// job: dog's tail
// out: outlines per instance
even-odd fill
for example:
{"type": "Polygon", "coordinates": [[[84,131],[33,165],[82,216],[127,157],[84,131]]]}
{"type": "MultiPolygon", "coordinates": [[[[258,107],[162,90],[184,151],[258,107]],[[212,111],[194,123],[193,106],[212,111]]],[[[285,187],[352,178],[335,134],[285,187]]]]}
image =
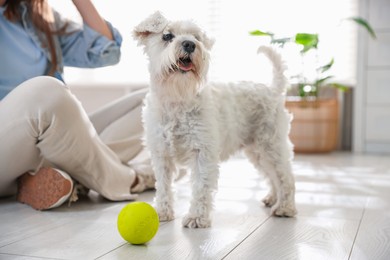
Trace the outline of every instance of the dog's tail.
{"type": "Polygon", "coordinates": [[[286,67],[283,60],[282,59],[281,55],[272,47],[266,46],[260,46],[258,50],[258,53],[263,53],[271,62],[273,66],[273,77],[272,81],[271,86],[275,89],[280,93],[284,93],[286,90],[288,85],[288,81],[284,74],[286,67]]]}

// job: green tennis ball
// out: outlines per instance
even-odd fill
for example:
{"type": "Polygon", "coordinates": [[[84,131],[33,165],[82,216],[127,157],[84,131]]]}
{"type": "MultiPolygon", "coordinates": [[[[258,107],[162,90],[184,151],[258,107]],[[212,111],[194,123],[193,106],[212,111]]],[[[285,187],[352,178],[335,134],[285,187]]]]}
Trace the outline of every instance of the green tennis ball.
{"type": "Polygon", "coordinates": [[[123,239],[127,241],[132,244],[138,245],[139,244],[143,244],[149,241],[154,237],[158,230],[159,226],[159,218],[157,213],[153,207],[149,204],[145,202],[132,202],[123,207],[118,216],[117,221],[117,227],[119,232],[123,239]]]}

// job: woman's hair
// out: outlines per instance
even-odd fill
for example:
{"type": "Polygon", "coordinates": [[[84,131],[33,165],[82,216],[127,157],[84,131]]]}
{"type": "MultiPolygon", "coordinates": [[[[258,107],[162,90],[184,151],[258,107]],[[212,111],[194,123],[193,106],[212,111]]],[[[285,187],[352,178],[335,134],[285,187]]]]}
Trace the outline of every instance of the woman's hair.
{"type": "Polygon", "coordinates": [[[21,20],[21,15],[19,6],[21,2],[25,2],[27,4],[28,12],[34,27],[36,28],[44,34],[47,40],[48,46],[44,46],[49,50],[51,57],[51,65],[50,69],[47,74],[49,75],[53,75],[57,69],[56,67],[58,58],[56,54],[55,46],[53,38],[53,34],[62,34],[65,32],[66,24],[62,28],[56,29],[54,27],[54,20],[52,11],[47,1],[48,0],[7,0],[5,6],[6,6],[4,14],[7,19],[11,21],[17,21],[21,20]]]}

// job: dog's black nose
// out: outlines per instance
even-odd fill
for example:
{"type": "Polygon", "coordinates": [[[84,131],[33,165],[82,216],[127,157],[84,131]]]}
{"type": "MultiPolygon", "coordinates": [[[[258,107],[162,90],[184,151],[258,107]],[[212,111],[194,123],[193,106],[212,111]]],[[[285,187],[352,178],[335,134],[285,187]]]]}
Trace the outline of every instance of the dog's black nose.
{"type": "Polygon", "coordinates": [[[194,52],[195,48],[195,46],[196,46],[194,42],[190,41],[183,41],[182,44],[183,48],[185,52],[190,53],[194,52]]]}

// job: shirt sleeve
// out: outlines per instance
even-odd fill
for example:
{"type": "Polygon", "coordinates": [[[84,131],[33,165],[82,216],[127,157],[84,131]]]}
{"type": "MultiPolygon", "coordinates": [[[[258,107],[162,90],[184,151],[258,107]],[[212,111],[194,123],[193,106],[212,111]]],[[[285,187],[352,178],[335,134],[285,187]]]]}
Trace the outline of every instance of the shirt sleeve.
{"type": "Polygon", "coordinates": [[[62,51],[64,65],[69,66],[85,68],[95,68],[117,64],[119,62],[121,54],[120,49],[122,42],[122,37],[118,30],[116,29],[108,22],[107,23],[113,35],[113,40],[110,40],[104,36],[95,31],[86,24],[80,25],[71,21],[67,21],[66,26],[66,33],[58,35],[62,51]]]}

